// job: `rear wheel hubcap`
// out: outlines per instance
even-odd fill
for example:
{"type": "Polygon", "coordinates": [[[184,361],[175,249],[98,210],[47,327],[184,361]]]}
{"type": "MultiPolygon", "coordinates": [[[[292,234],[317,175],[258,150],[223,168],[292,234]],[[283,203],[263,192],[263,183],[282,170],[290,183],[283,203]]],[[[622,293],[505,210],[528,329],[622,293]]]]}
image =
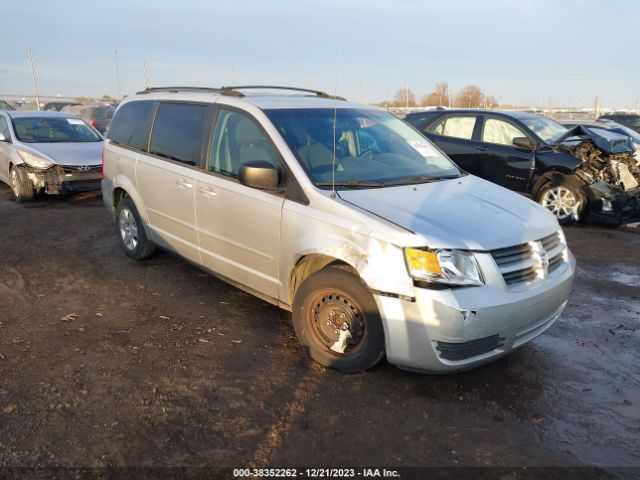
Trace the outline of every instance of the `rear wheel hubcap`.
{"type": "Polygon", "coordinates": [[[138,233],[137,224],[134,215],[129,209],[126,208],[121,211],[119,221],[119,228],[122,241],[127,250],[133,250],[136,248],[138,241],[138,233]]]}

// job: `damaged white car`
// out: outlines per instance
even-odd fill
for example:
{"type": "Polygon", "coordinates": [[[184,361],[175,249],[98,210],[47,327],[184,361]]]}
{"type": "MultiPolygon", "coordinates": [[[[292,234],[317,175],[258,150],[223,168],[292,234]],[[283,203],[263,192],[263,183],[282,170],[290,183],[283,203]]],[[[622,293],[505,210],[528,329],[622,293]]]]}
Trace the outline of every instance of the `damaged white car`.
{"type": "Polygon", "coordinates": [[[101,156],[103,144],[103,137],[83,120],[73,114],[57,112],[0,111],[0,180],[10,185],[17,202],[31,201],[37,193],[56,194],[72,193],[100,189],[101,175],[101,156]]]}

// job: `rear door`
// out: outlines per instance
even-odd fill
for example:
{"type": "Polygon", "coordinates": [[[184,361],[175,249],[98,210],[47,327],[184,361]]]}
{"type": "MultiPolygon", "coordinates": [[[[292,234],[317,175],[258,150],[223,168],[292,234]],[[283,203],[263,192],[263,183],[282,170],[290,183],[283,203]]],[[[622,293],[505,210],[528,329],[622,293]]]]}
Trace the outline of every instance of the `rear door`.
{"type": "Polygon", "coordinates": [[[195,177],[202,153],[208,106],[204,104],[175,102],[160,102],[155,117],[150,137],[148,154],[140,154],[136,166],[136,175],[137,187],[146,209],[154,241],[199,264],[200,258],[196,228],[195,205],[195,177]]]}
{"type": "Polygon", "coordinates": [[[465,170],[476,175],[474,157],[481,145],[479,142],[473,140],[478,115],[471,113],[459,113],[444,116],[434,123],[427,127],[424,133],[458,165],[465,170]]]}
{"type": "Polygon", "coordinates": [[[524,149],[513,144],[513,139],[517,137],[529,137],[522,128],[508,118],[491,115],[486,115],[481,123],[478,137],[481,141],[482,147],[478,149],[474,162],[478,176],[510,189],[521,192],[527,192],[534,166],[534,153],[530,150],[524,149]]]}
{"type": "Polygon", "coordinates": [[[245,112],[226,107],[220,105],[210,142],[204,170],[196,174],[195,197],[197,227],[203,264],[212,270],[261,294],[277,299],[279,287],[280,237],[280,225],[284,197],[282,193],[265,191],[245,186],[238,181],[238,172],[244,162],[263,160],[282,168],[282,162],[276,149],[257,120],[245,112]]]}

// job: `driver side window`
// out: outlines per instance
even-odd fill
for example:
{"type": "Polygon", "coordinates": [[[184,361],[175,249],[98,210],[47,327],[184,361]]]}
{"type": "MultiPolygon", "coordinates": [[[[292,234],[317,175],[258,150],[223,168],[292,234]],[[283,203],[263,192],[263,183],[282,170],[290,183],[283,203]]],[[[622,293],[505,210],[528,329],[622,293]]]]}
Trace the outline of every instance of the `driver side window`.
{"type": "Polygon", "coordinates": [[[517,137],[526,137],[525,133],[510,123],[494,118],[490,118],[485,121],[482,137],[483,142],[506,145],[513,145],[513,139],[517,137]]]}
{"type": "Polygon", "coordinates": [[[206,170],[235,178],[238,178],[238,173],[242,164],[252,161],[266,161],[277,167],[279,165],[278,156],[270,143],[254,120],[240,113],[222,109],[218,115],[211,143],[206,170]]]}

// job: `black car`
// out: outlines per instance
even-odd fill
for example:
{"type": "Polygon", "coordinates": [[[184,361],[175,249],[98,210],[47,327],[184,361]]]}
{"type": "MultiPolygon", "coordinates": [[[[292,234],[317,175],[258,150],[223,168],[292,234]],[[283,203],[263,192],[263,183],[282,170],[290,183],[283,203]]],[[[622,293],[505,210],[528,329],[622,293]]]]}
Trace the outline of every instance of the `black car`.
{"type": "Polygon", "coordinates": [[[483,110],[434,110],[406,115],[406,120],[431,140],[464,170],[515,191],[526,193],[555,214],[561,223],[569,223],[578,219],[609,223],[627,223],[640,220],[640,166],[634,156],[634,146],[630,138],[601,130],[596,131],[578,126],[568,129],[554,120],[532,113],[483,110]]]}
{"type": "Polygon", "coordinates": [[[598,120],[611,120],[615,122],[630,128],[635,131],[640,133],[640,115],[635,114],[619,113],[615,113],[604,115],[599,117],[598,120]]]}

